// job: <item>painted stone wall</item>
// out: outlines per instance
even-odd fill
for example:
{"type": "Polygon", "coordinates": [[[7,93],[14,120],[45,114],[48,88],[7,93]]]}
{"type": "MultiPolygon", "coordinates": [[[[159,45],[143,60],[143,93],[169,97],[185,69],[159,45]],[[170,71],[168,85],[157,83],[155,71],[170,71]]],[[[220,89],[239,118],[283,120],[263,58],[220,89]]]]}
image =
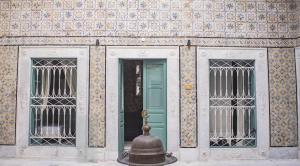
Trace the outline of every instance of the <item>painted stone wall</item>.
{"type": "Polygon", "coordinates": [[[15,133],[16,101],[17,74],[18,52],[18,47],[14,46],[0,46],[0,74],[0,145],[8,145],[15,144],[15,133]]]}
{"type": "Polygon", "coordinates": [[[294,48],[268,48],[269,68],[269,76],[270,110],[270,120],[271,146],[297,146],[298,144],[297,113],[296,80],[295,61],[294,48]]]}
{"type": "Polygon", "coordinates": [[[273,1],[259,0],[156,0],[51,0],[2,0],[0,3],[0,36],[103,36],[187,36],[210,37],[236,37],[259,38],[294,38],[299,28],[299,16],[296,12],[299,5],[298,0],[273,1]]]}
{"type": "Polygon", "coordinates": [[[103,46],[91,46],[90,49],[90,86],[89,109],[89,146],[92,147],[104,147],[105,145],[105,58],[106,54],[105,53],[105,47],[103,46]]]}
{"type": "Polygon", "coordinates": [[[180,105],[180,131],[181,139],[180,143],[181,147],[197,147],[197,111],[196,92],[197,88],[196,83],[196,47],[192,47],[182,46],[180,49],[180,81],[181,85],[180,86],[181,90],[180,105]]]}

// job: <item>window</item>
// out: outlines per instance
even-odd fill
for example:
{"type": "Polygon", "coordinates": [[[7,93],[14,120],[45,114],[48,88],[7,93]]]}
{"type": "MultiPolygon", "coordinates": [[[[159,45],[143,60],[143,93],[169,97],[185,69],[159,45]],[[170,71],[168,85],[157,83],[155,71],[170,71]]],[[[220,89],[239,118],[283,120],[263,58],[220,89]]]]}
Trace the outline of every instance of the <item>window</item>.
{"type": "Polygon", "coordinates": [[[215,59],[209,61],[209,127],[210,147],[252,147],[256,145],[256,121],[255,82],[255,60],[227,60],[215,59]]]}
{"type": "Polygon", "coordinates": [[[57,59],[51,58],[36,58],[32,59],[31,74],[30,113],[30,133],[29,137],[31,145],[75,145],[76,139],[76,107],[77,103],[76,99],[77,85],[77,60],[70,58],[61,58],[57,59]]]}

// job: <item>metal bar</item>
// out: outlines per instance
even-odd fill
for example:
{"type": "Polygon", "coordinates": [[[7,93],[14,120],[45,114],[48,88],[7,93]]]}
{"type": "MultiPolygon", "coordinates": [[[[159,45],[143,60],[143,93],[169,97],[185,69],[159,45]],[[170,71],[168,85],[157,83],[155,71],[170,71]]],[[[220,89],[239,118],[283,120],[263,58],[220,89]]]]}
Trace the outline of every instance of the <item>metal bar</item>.
{"type": "MultiPolygon", "coordinates": [[[[217,97],[210,97],[210,99],[215,99],[216,101],[216,99],[220,100],[233,99],[233,97],[221,97],[223,98],[217,97]]],[[[239,100],[245,100],[243,99],[253,100],[256,98],[252,97],[240,97],[238,98],[234,97],[234,99],[239,100]]]]}
{"type": "MultiPolygon", "coordinates": [[[[232,140],[252,140],[257,138],[251,138],[239,137],[235,137],[233,138],[227,138],[225,139],[232,140]]],[[[217,139],[221,139],[219,138],[213,137],[209,138],[212,140],[217,139]]]]}
{"type": "Polygon", "coordinates": [[[34,135],[37,135],[37,120],[38,122],[37,113],[37,109],[35,108],[31,108],[35,110],[35,131],[34,135]]]}
{"type": "Polygon", "coordinates": [[[248,94],[247,92],[248,96],[251,96],[250,91],[250,70],[248,68],[247,72],[248,72],[247,76],[248,74],[248,88],[247,86],[248,90],[248,94]]]}
{"type": "Polygon", "coordinates": [[[59,70],[58,84],[58,96],[61,96],[61,69],[57,69],[59,70]]]}
{"type": "Polygon", "coordinates": [[[233,70],[231,70],[231,97],[234,97],[233,88],[233,70]]]}
{"type": "MultiPolygon", "coordinates": [[[[62,136],[60,137],[59,138],[63,139],[76,138],[76,136],[62,136]]],[[[32,136],[29,138],[40,138],[38,139],[43,138],[45,137],[37,136],[32,136]]],[[[54,136],[49,136],[51,135],[47,136],[47,138],[58,138],[58,137],[54,136]]],[[[243,138],[246,139],[251,139],[249,138],[243,138]]],[[[215,139],[213,138],[212,138],[210,139],[215,139]]],[[[239,139],[241,139],[240,137],[239,139]]]]}
{"type": "Polygon", "coordinates": [[[245,108],[242,108],[242,137],[245,137],[246,133],[245,135],[245,108]]]}
{"type": "Polygon", "coordinates": [[[39,79],[39,70],[37,68],[36,71],[37,77],[35,83],[36,81],[36,91],[35,96],[38,96],[38,89],[39,85],[38,87],[39,81],[38,83],[39,79]]]}
{"type": "Polygon", "coordinates": [[[228,135],[228,108],[225,108],[225,136],[227,139],[228,135]]]}
{"type": "Polygon", "coordinates": [[[244,70],[242,70],[242,80],[243,86],[242,87],[243,89],[242,96],[245,97],[245,89],[244,91],[245,87],[244,83],[245,83],[244,70]]]}
{"type": "Polygon", "coordinates": [[[72,96],[72,75],[73,71],[71,67],[70,72],[70,85],[69,83],[70,91],[70,96],[72,96]]]}
{"type": "Polygon", "coordinates": [[[214,95],[216,98],[217,94],[216,90],[217,91],[216,85],[217,85],[216,81],[217,82],[216,74],[216,70],[214,70],[214,95]]]}
{"type": "Polygon", "coordinates": [[[58,129],[58,136],[61,137],[62,137],[60,130],[60,109],[62,108],[57,108],[58,114],[57,122],[58,126],[57,131],[58,129]]]}
{"type": "Polygon", "coordinates": [[[69,136],[71,136],[71,112],[72,112],[71,108],[69,108],[69,136]]]}
{"type": "Polygon", "coordinates": [[[32,66],[32,68],[39,68],[37,69],[44,68],[49,68],[53,67],[58,68],[66,68],[64,67],[71,68],[77,68],[77,66],[75,65],[71,66],[67,65],[56,66],[58,65],[50,65],[48,66],[42,65],[40,66],[32,66]]]}
{"type": "Polygon", "coordinates": [[[248,124],[249,122],[248,127],[248,137],[251,137],[251,109],[248,109],[248,124]]]}
{"type": "Polygon", "coordinates": [[[63,131],[63,136],[66,136],[66,124],[65,120],[66,121],[65,117],[66,113],[66,108],[64,106],[63,110],[64,114],[64,119],[63,117],[64,121],[63,131]]]}
{"type": "Polygon", "coordinates": [[[54,68],[52,69],[53,73],[53,85],[52,96],[55,96],[55,77],[56,71],[55,70],[57,69],[54,68]]]}
{"type": "Polygon", "coordinates": [[[76,105],[30,105],[33,107],[45,107],[49,106],[62,107],[76,107],[76,105]]]}
{"type": "Polygon", "coordinates": [[[52,135],[54,135],[54,112],[55,108],[53,106],[52,108],[52,135]]]}
{"type": "Polygon", "coordinates": [[[41,115],[41,120],[40,123],[41,121],[40,129],[40,133],[41,131],[40,135],[43,135],[43,115],[44,109],[41,109],[40,107],[41,115]]]}
{"type": "Polygon", "coordinates": [[[237,90],[236,97],[239,97],[239,72],[240,71],[236,70],[237,76],[237,89],[236,87],[237,90]]]}
{"type": "Polygon", "coordinates": [[[225,96],[228,97],[228,71],[226,68],[225,73],[225,78],[226,76],[225,85],[225,96]]]}
{"type": "Polygon", "coordinates": [[[46,125],[47,123],[46,131],[46,135],[50,135],[48,134],[49,124],[49,115],[48,117],[49,112],[49,108],[47,106],[46,111],[46,118],[47,122],[46,125]]]}
{"type": "Polygon", "coordinates": [[[214,136],[217,137],[217,112],[215,108],[214,110],[214,115],[215,113],[214,120],[214,136]]]}
{"type": "Polygon", "coordinates": [[[67,90],[66,85],[67,79],[66,75],[67,71],[66,70],[68,69],[64,68],[63,67],[64,75],[64,96],[68,95],[66,93],[66,88],[67,90]]]}
{"type": "Polygon", "coordinates": [[[50,70],[51,69],[47,68],[47,87],[45,88],[49,88],[47,90],[47,94],[45,94],[45,96],[49,96],[50,92],[50,70]]]}
{"type": "MultiPolygon", "coordinates": [[[[230,138],[233,138],[234,137],[233,124],[233,110],[234,109],[230,108],[231,118],[230,116],[231,120],[231,134],[230,138]]],[[[231,147],[231,140],[229,144],[230,144],[231,147]]]]}
{"type": "Polygon", "coordinates": [[[234,119],[233,117],[234,113],[234,109],[231,109],[231,117],[232,123],[231,121],[232,127],[232,134],[231,132],[232,135],[230,136],[234,137],[234,127],[233,129],[234,125],[233,127],[234,119]]]}
{"type": "Polygon", "coordinates": [[[254,70],[256,68],[254,67],[248,67],[245,66],[241,67],[211,67],[209,68],[214,70],[227,69],[236,69],[243,68],[251,70],[254,70]]]}
{"type": "Polygon", "coordinates": [[[240,133],[241,129],[240,131],[241,126],[239,122],[240,122],[240,109],[237,108],[237,112],[236,110],[237,114],[237,137],[241,137],[241,131],[240,133]]]}
{"type": "Polygon", "coordinates": [[[220,92],[219,96],[222,97],[222,70],[219,71],[220,75],[220,80],[219,78],[220,82],[220,92]]]}
{"type": "Polygon", "coordinates": [[[41,85],[41,96],[44,96],[44,84],[43,86],[44,82],[43,84],[44,74],[44,69],[45,71],[44,67],[42,70],[42,74],[41,85]]]}
{"type": "Polygon", "coordinates": [[[223,110],[221,109],[219,109],[219,113],[220,119],[219,123],[220,125],[219,124],[220,128],[220,132],[219,130],[220,134],[219,136],[222,137],[223,135],[223,131],[222,133],[223,129],[222,120],[223,119],[222,114],[223,110]]]}
{"type": "Polygon", "coordinates": [[[256,106],[208,106],[211,108],[253,108],[256,106]]]}

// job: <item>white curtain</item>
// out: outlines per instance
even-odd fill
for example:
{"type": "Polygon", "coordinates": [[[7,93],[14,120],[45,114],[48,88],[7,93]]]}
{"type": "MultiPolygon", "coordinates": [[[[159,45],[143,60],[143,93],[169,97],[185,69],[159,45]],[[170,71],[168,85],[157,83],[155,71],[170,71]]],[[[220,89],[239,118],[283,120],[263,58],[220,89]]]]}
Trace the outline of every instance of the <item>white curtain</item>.
{"type": "Polygon", "coordinates": [[[76,86],[77,74],[76,69],[72,68],[74,69],[69,68],[71,69],[65,69],[67,70],[66,73],[66,77],[67,83],[70,89],[72,96],[76,96],[76,88],[77,90],[76,86]]]}
{"type": "MultiPolygon", "coordinates": [[[[43,116],[42,115],[44,116],[45,115],[48,103],[48,98],[50,90],[49,81],[50,81],[49,76],[50,78],[50,70],[44,69],[44,72],[41,68],[42,72],[41,79],[41,85],[39,86],[41,89],[41,94],[40,94],[42,97],[42,105],[40,109],[41,109],[41,114],[39,115],[43,116]]],[[[39,126],[42,128],[41,131],[41,135],[46,135],[46,130],[42,127],[45,125],[45,121],[43,117],[42,116],[41,119],[43,122],[43,126],[39,126]]]]}

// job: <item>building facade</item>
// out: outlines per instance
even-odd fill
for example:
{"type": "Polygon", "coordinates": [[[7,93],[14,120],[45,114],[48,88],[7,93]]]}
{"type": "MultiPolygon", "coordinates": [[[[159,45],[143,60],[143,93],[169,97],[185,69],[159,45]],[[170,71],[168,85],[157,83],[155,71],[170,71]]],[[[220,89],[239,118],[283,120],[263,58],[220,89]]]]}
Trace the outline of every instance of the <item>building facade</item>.
{"type": "Polygon", "coordinates": [[[300,2],[295,0],[134,0],[4,0],[0,2],[0,135],[0,156],[3,157],[75,159],[91,161],[114,160],[130,147],[131,140],[140,134],[143,121],[141,114],[143,110],[147,110],[153,135],[160,137],[166,150],[174,153],[181,161],[191,161],[217,159],[296,159],[300,157],[299,137],[300,129],[299,117],[300,71],[300,30],[299,26],[300,2]]]}

